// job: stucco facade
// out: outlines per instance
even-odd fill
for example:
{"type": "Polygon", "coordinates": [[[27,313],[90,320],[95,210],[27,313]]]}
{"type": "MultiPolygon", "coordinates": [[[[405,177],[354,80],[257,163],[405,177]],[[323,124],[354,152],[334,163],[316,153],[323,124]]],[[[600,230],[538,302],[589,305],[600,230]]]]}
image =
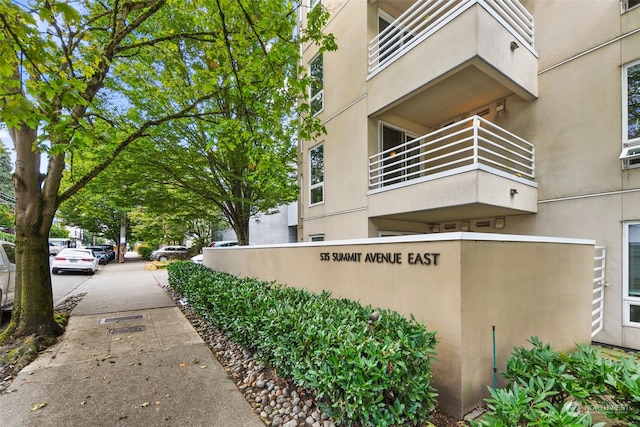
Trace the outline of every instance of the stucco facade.
{"type": "MultiPolygon", "coordinates": [[[[466,231],[471,232],[553,236],[592,240],[605,249],[604,317],[601,329],[592,340],[640,350],[640,294],[634,245],[640,221],[640,163],[633,150],[640,147],[640,132],[633,129],[638,101],[630,94],[640,92],[640,82],[631,77],[640,59],[640,7],[637,1],[601,0],[526,0],[507,2],[461,0],[445,10],[428,0],[321,0],[332,16],[325,30],[335,35],[339,50],[322,54],[321,93],[311,93],[327,132],[313,141],[299,142],[300,215],[298,241],[376,238],[382,236],[466,231]]],[[[318,60],[318,47],[309,44],[303,48],[304,66],[318,60]]],[[[302,27],[306,18],[304,6],[300,16],[302,27]]]]}
{"type": "Polygon", "coordinates": [[[254,277],[316,292],[329,291],[335,298],[349,298],[374,307],[388,308],[415,319],[437,333],[437,360],[433,362],[434,386],[437,390],[439,408],[459,418],[484,402],[483,398],[488,397],[487,386],[493,386],[494,326],[496,363],[497,369],[504,370],[506,360],[515,346],[528,346],[527,340],[534,335],[561,351],[571,350],[577,344],[590,342],[591,289],[582,285],[590,282],[594,242],[586,240],[496,234],[455,232],[424,235],[211,249],[204,249],[204,265],[243,277],[254,277]]]}

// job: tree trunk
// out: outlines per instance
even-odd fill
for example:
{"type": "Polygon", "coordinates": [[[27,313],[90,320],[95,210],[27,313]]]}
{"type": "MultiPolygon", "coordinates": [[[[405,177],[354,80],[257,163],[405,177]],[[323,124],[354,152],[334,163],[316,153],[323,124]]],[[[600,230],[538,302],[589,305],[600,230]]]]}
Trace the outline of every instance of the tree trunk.
{"type": "Polygon", "coordinates": [[[38,336],[47,337],[57,336],[62,332],[60,326],[55,323],[53,315],[53,299],[49,266],[48,243],[48,235],[41,236],[39,231],[32,228],[26,229],[17,226],[16,231],[16,290],[13,314],[11,322],[15,328],[12,335],[17,336],[26,336],[34,334],[38,336]]]}
{"type": "Polygon", "coordinates": [[[231,218],[230,223],[236,235],[239,245],[243,246],[249,244],[249,225],[250,215],[248,211],[241,210],[235,218],[231,218]]]}
{"type": "MultiPolygon", "coordinates": [[[[23,125],[9,130],[16,149],[16,167],[14,178],[16,209],[16,288],[12,318],[9,328],[13,336],[18,337],[32,335],[43,337],[53,337],[62,333],[62,328],[55,323],[53,315],[53,299],[49,266],[48,238],[56,208],[56,199],[57,189],[47,191],[47,185],[42,184],[40,170],[40,153],[34,150],[37,131],[23,125]]],[[[62,159],[51,160],[54,164],[62,159]]]]}

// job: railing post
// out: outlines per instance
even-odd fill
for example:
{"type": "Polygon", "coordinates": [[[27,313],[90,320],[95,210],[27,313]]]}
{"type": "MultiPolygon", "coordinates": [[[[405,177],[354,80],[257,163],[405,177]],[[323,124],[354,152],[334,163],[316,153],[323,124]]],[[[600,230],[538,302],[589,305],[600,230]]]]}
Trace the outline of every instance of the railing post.
{"type": "Polygon", "coordinates": [[[478,134],[479,120],[478,116],[474,116],[473,119],[473,164],[477,166],[479,162],[478,138],[478,134]]]}

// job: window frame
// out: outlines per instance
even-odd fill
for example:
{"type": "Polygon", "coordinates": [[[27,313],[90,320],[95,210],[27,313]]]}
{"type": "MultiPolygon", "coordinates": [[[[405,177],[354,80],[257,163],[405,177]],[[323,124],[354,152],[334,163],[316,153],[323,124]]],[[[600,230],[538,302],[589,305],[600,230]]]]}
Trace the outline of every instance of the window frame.
{"type": "Polygon", "coordinates": [[[315,56],[309,61],[308,68],[309,77],[312,81],[309,87],[309,104],[311,111],[314,116],[320,113],[324,110],[324,63],[323,54],[321,53],[315,56]],[[320,89],[315,93],[313,92],[314,88],[314,81],[317,82],[317,76],[314,75],[313,63],[319,59],[321,62],[321,69],[320,89]],[[320,106],[316,111],[313,106],[315,101],[319,99],[320,101],[320,106]]]}
{"type": "Polygon", "coordinates": [[[630,277],[629,272],[630,265],[629,242],[630,242],[629,233],[630,226],[636,226],[640,227],[640,220],[636,221],[628,221],[623,223],[623,246],[622,250],[623,260],[622,266],[623,286],[623,302],[622,306],[623,310],[623,326],[634,327],[640,328],[640,322],[633,322],[630,318],[630,314],[631,306],[636,306],[640,307],[640,296],[631,296],[629,284],[630,277]]]}
{"type": "Polygon", "coordinates": [[[633,67],[640,67],[640,60],[636,60],[622,66],[622,74],[621,78],[622,82],[622,149],[619,158],[622,162],[623,169],[631,169],[640,168],[640,136],[629,139],[629,87],[628,70],[633,67]]]}
{"type": "Polygon", "coordinates": [[[324,203],[325,199],[324,194],[324,181],[324,141],[318,144],[317,144],[310,148],[308,153],[309,165],[309,205],[310,207],[319,205],[324,203]],[[318,182],[314,183],[313,181],[314,177],[314,165],[312,153],[318,149],[322,149],[322,172],[322,180],[318,182]],[[321,200],[316,202],[313,201],[313,190],[321,189],[321,200]]]}
{"type": "Polygon", "coordinates": [[[622,0],[621,3],[621,13],[624,13],[623,14],[640,6],[640,1],[638,0],[622,0]]]}
{"type": "MultiPolygon", "coordinates": [[[[403,141],[395,146],[402,146],[414,141],[405,148],[413,149],[419,146],[419,137],[416,133],[404,128],[379,119],[378,140],[378,154],[391,148],[389,147],[385,148],[384,143],[384,132],[385,128],[400,133],[403,141]]],[[[419,175],[414,175],[410,177],[405,176],[410,173],[419,172],[420,166],[411,166],[419,162],[419,159],[406,159],[406,152],[403,152],[398,159],[387,159],[394,163],[399,163],[397,168],[402,170],[398,171],[400,178],[396,179],[392,178],[393,182],[385,184],[383,181],[382,186],[392,185],[406,182],[421,176],[419,175]]],[[[395,169],[391,165],[390,170],[395,169]]],[[[383,167],[390,167],[385,164],[383,167]]]]}

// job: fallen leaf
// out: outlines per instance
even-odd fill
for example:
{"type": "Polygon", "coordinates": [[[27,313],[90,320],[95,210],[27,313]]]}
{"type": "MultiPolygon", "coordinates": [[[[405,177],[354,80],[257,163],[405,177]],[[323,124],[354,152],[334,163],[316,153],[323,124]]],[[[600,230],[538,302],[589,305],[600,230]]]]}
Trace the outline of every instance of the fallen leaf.
{"type": "Polygon", "coordinates": [[[35,411],[39,409],[43,408],[47,406],[47,405],[46,401],[45,403],[39,403],[35,405],[31,408],[31,411],[35,411]]]}
{"type": "Polygon", "coordinates": [[[193,360],[192,358],[191,362],[194,364],[198,364],[199,362],[199,360],[194,358],[193,360]]]}
{"type": "Polygon", "coordinates": [[[201,369],[206,369],[207,367],[207,365],[203,365],[199,367],[201,367],[201,369]]]}
{"type": "Polygon", "coordinates": [[[147,407],[151,404],[148,402],[143,402],[145,403],[141,404],[141,407],[147,407]]]}

